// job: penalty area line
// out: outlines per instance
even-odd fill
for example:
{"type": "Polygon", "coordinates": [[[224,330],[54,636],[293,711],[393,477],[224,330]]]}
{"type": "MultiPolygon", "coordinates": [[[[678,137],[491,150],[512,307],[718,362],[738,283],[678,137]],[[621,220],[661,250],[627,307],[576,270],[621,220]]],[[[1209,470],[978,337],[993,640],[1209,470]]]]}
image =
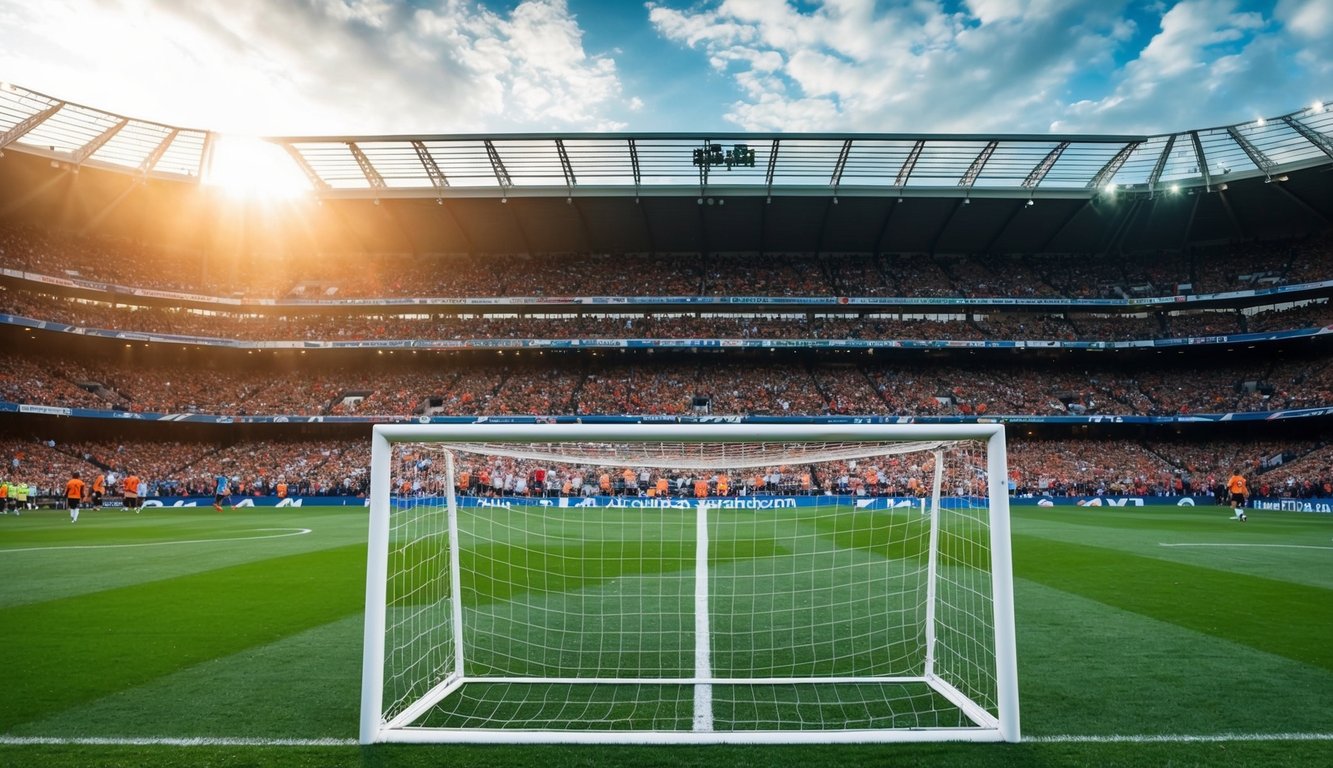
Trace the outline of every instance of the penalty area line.
{"type": "Polygon", "coordinates": [[[67,545],[19,548],[0,548],[0,554],[27,552],[65,550],[82,550],[116,548],[127,548],[214,543],[236,541],[251,541],[304,535],[312,533],[312,529],[304,528],[273,528],[271,529],[251,529],[257,533],[261,532],[282,531],[282,533],[273,533],[268,535],[228,537],[196,540],[172,540],[157,542],[85,545],[67,545]]]}

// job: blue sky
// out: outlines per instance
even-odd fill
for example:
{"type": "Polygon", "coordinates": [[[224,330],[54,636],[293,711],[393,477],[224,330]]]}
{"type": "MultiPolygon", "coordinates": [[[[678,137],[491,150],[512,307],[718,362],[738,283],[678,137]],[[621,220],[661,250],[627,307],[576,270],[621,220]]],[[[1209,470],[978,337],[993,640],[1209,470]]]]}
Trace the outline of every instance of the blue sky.
{"type": "Polygon", "coordinates": [[[1151,133],[1220,125],[1281,114],[1333,97],[1333,1],[1131,0],[369,0],[0,0],[0,79],[90,106],[179,125],[252,135],[616,131],[1151,133]]]}

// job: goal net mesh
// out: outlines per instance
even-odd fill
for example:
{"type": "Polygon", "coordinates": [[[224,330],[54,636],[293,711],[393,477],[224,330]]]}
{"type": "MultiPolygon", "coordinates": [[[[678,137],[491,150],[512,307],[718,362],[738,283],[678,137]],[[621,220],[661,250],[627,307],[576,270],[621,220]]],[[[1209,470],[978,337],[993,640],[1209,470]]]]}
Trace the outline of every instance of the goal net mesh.
{"type": "Polygon", "coordinates": [[[388,580],[386,586],[382,719],[392,727],[558,731],[797,731],[976,728],[995,716],[997,695],[986,454],[984,441],[835,443],[395,443],[392,448],[388,580]]]}

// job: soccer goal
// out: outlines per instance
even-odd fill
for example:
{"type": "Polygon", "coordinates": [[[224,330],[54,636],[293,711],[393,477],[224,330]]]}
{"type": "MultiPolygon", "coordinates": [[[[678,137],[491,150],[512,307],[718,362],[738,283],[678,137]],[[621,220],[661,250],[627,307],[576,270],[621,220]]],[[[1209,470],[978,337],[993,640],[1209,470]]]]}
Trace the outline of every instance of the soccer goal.
{"type": "Polygon", "coordinates": [[[464,424],[460,425],[377,425],[373,434],[361,726],[361,742],[777,743],[903,741],[1018,741],[1019,733],[1005,438],[1000,425],[464,424]]]}

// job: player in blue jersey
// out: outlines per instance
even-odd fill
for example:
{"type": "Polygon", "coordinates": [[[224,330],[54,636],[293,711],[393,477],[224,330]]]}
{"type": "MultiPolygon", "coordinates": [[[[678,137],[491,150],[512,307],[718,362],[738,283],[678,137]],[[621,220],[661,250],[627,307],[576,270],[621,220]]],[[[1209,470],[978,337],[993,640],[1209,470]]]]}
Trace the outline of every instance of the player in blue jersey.
{"type": "Polygon", "coordinates": [[[222,512],[222,502],[225,498],[231,510],[235,508],[232,502],[229,486],[229,481],[226,475],[219,473],[216,477],[214,508],[219,512],[222,512]]]}

